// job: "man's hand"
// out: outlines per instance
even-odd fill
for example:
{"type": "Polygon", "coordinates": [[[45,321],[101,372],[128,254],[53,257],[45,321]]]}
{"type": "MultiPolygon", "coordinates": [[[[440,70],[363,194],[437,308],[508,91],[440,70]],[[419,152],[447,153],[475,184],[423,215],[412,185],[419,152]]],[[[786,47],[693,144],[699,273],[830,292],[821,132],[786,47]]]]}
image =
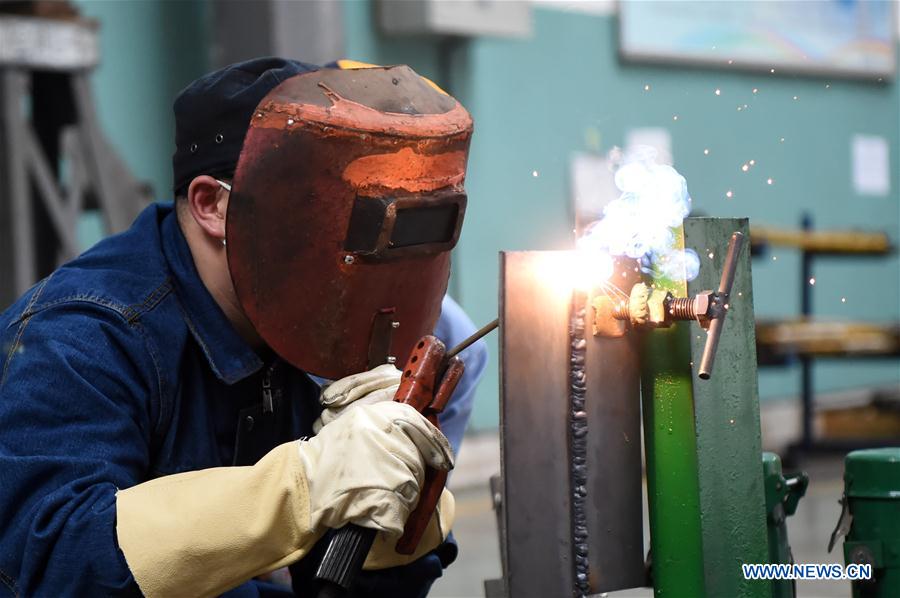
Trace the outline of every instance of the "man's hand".
{"type": "Polygon", "coordinates": [[[348,410],[356,406],[393,400],[401,379],[401,372],[392,365],[385,364],[368,371],[343,378],[324,387],[320,402],[324,409],[319,418],[313,423],[313,431],[318,434],[323,426],[335,420],[348,410]]]}
{"type": "Polygon", "coordinates": [[[299,451],[308,482],[310,514],[314,530],[321,527],[338,528],[350,523],[386,532],[388,536],[395,539],[401,535],[408,515],[417,503],[426,466],[448,471],[453,465],[452,450],[445,436],[412,407],[391,401],[383,401],[372,404],[361,404],[346,412],[343,417],[323,427],[317,436],[299,443],[299,451]]]}

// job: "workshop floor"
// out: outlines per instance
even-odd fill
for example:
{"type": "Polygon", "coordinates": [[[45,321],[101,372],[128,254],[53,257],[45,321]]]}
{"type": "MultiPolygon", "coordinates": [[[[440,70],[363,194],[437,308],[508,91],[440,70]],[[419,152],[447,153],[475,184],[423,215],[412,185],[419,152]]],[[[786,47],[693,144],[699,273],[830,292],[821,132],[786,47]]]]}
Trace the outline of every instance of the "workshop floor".
{"type": "MultiPolygon", "coordinates": [[[[474,598],[483,596],[483,580],[500,577],[500,561],[495,518],[486,481],[490,475],[499,471],[499,454],[496,437],[480,436],[464,446],[451,483],[457,502],[457,516],[454,531],[460,547],[460,555],[456,562],[434,586],[430,598],[474,598]]],[[[828,538],[836,523],[840,511],[837,503],[842,491],[842,459],[835,458],[811,461],[802,467],[810,474],[810,485],[806,495],[801,501],[796,515],[788,519],[789,535],[796,563],[842,563],[842,553],[838,547],[831,555],[827,553],[828,538]]],[[[798,582],[798,598],[850,597],[849,581],[798,582]]],[[[637,589],[607,594],[611,598],[653,597],[650,589],[637,589]]],[[[645,513],[645,531],[647,526],[645,513]]]]}

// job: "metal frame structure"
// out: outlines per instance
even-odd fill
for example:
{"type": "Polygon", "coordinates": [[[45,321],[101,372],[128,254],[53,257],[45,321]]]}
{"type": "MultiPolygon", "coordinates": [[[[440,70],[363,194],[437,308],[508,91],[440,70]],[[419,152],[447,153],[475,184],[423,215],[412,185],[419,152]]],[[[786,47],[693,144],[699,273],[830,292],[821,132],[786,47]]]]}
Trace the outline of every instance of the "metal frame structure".
{"type": "Polygon", "coordinates": [[[102,134],[96,117],[88,76],[98,59],[96,32],[92,23],[79,21],[63,22],[43,18],[0,15],[0,30],[16,42],[0,50],[0,307],[6,306],[37,280],[80,252],[76,232],[79,219],[86,210],[100,210],[109,233],[125,230],[152,195],[148,186],[136,181],[102,134]]]}

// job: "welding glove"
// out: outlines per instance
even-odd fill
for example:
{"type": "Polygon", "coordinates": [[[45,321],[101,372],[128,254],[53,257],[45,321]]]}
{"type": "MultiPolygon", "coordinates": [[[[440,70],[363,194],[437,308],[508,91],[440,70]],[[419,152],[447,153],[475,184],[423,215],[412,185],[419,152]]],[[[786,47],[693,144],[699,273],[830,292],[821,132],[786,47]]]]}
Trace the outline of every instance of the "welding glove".
{"type": "MultiPolygon", "coordinates": [[[[303,557],[328,527],[338,528],[350,522],[382,532],[370,556],[372,566],[383,567],[403,564],[411,559],[391,554],[408,515],[417,502],[426,465],[444,470],[452,468],[453,458],[448,440],[413,408],[393,401],[358,407],[322,429],[321,433],[307,441],[290,442],[276,447],[254,466],[216,468],[172,475],[146,482],[116,493],[118,544],[137,583],[145,596],[215,596],[255,576],[280,568],[303,557]]],[[[439,522],[432,521],[428,542],[420,542],[419,557],[443,540],[439,522]]],[[[441,502],[452,517],[452,497],[441,502]]]]}
{"type": "Polygon", "coordinates": [[[323,426],[333,421],[354,406],[392,400],[399,386],[402,373],[391,364],[384,364],[369,371],[349,376],[324,386],[319,402],[324,408],[323,412],[313,425],[314,432],[318,434],[323,426]]]}

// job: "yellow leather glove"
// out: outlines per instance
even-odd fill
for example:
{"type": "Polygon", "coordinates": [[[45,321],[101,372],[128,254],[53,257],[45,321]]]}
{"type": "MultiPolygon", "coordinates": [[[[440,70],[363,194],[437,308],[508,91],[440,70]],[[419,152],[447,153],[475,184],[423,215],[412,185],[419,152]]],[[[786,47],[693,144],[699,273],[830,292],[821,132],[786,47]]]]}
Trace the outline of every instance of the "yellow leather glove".
{"type": "Polygon", "coordinates": [[[397,368],[390,364],[385,364],[368,371],[346,377],[325,386],[319,401],[324,408],[323,412],[313,425],[314,431],[317,435],[323,426],[335,420],[349,409],[356,406],[378,402],[393,400],[400,383],[402,374],[397,368]]]}
{"type": "MultiPolygon", "coordinates": [[[[401,380],[402,372],[392,365],[385,364],[368,371],[346,377],[325,386],[319,400],[324,410],[313,426],[314,432],[319,433],[323,426],[334,421],[356,407],[364,405],[393,400],[401,380]]],[[[447,537],[455,517],[455,504],[453,496],[450,491],[445,489],[426,530],[413,555],[402,555],[396,552],[395,546],[400,537],[392,533],[384,532],[377,534],[372,548],[364,565],[364,569],[379,569],[404,565],[416,560],[442,543],[447,537]]]]}
{"type": "MultiPolygon", "coordinates": [[[[324,428],[311,440],[287,443],[276,447],[254,466],[216,468],[173,475],[146,482],[117,493],[117,535],[120,548],[140,588],[146,596],[216,596],[253,577],[301,559],[326,529],[352,523],[382,531],[371,554],[375,567],[403,564],[409,557],[391,561],[393,548],[409,513],[416,503],[426,464],[439,469],[451,469],[454,459],[447,439],[412,407],[391,401],[359,406],[324,428]]],[[[429,548],[423,540],[416,554],[422,554],[435,547],[446,533],[435,519],[429,529],[429,548]]],[[[452,512],[452,498],[441,503],[452,512]]]]}

